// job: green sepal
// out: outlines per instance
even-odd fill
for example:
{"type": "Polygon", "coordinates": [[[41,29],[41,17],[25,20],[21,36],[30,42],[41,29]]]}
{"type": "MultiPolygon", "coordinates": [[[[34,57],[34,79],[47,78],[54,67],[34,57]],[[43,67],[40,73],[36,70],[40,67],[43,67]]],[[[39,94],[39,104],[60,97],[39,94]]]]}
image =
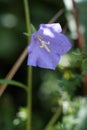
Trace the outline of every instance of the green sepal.
{"type": "Polygon", "coordinates": [[[24,35],[30,37],[35,31],[36,33],[36,29],[32,23],[31,26],[31,34],[30,34],[26,32],[23,33],[24,35]]]}

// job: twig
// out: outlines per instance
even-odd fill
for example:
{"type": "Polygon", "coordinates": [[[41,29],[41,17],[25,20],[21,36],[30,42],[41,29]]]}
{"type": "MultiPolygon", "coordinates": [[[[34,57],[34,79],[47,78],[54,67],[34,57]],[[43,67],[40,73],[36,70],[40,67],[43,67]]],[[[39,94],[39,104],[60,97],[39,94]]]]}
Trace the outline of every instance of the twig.
{"type": "Polygon", "coordinates": [[[78,10],[76,4],[74,0],[72,0],[73,6],[73,13],[75,20],[77,29],[78,41],[77,43],[80,50],[82,50],[84,46],[84,45],[83,42],[84,44],[84,39],[82,33],[80,32],[80,28],[79,17],[78,10]]]}
{"type": "MultiPolygon", "coordinates": [[[[5,79],[10,79],[8,80],[12,79],[15,74],[23,62],[26,57],[28,52],[26,47],[25,49],[18,59],[17,60],[7,75],[5,79]]],[[[0,97],[2,95],[7,86],[7,84],[4,84],[0,86],[0,97]]]]}
{"type": "MultiPolygon", "coordinates": [[[[72,0],[73,6],[73,11],[76,23],[77,27],[78,41],[78,46],[80,50],[83,50],[84,45],[83,42],[84,44],[84,39],[82,34],[79,29],[79,24],[80,26],[78,15],[78,10],[76,4],[74,0],[72,0]]],[[[84,95],[87,95],[87,74],[85,74],[84,77],[83,87],[83,91],[84,95]]]]}
{"type": "Polygon", "coordinates": [[[63,34],[64,32],[64,35],[67,31],[68,26],[67,23],[66,23],[62,31],[63,34]]]}
{"type": "Polygon", "coordinates": [[[62,10],[58,11],[48,23],[52,23],[56,21],[64,12],[64,9],[60,9],[62,10]]]}
{"type": "Polygon", "coordinates": [[[54,115],[53,115],[51,119],[46,126],[44,130],[49,130],[50,128],[51,127],[52,127],[59,117],[61,113],[62,109],[62,106],[59,106],[57,110],[54,115]]]}

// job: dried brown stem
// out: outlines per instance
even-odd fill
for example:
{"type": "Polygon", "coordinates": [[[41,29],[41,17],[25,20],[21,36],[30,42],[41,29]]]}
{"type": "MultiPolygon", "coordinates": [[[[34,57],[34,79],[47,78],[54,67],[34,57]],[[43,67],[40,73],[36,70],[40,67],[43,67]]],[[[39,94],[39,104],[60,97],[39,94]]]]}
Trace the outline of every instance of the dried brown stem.
{"type": "MultiPolygon", "coordinates": [[[[8,80],[12,79],[15,74],[23,62],[27,55],[28,52],[26,47],[25,49],[18,59],[17,60],[9,72],[6,77],[6,79],[10,79],[8,80]]],[[[0,86],[0,97],[2,95],[7,86],[7,84],[4,84],[0,86]]]]}
{"type": "Polygon", "coordinates": [[[81,34],[80,29],[79,16],[78,9],[74,0],[72,0],[73,6],[73,14],[75,19],[77,30],[78,40],[77,45],[78,43],[78,47],[81,51],[82,50],[84,46],[83,42],[84,44],[84,39],[82,33],[81,34]]]}
{"type": "Polygon", "coordinates": [[[64,9],[60,9],[62,10],[58,11],[48,23],[52,23],[56,21],[64,12],[64,9]]]}
{"type": "MultiPolygon", "coordinates": [[[[76,23],[77,27],[78,41],[78,48],[81,50],[83,50],[84,45],[83,42],[84,44],[84,39],[82,34],[79,29],[79,24],[80,26],[78,15],[78,10],[76,6],[76,4],[74,0],[72,0],[73,4],[73,11],[76,23]]],[[[83,94],[86,95],[87,95],[87,74],[84,75],[83,89],[83,94]]]]}

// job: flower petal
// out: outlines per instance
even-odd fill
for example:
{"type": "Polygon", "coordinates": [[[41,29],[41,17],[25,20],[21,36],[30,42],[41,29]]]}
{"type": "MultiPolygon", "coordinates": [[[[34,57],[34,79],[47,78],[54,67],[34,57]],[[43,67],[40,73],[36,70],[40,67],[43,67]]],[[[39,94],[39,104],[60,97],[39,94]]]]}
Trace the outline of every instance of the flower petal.
{"type": "MultiPolygon", "coordinates": [[[[47,34],[47,30],[49,30],[48,33],[50,30],[51,33],[56,32],[57,33],[61,33],[62,31],[61,25],[58,23],[54,23],[52,24],[40,24],[40,29],[38,30],[43,30],[43,34],[46,35],[47,34]]],[[[49,35],[50,37],[50,34],[49,35]]]]}
{"type": "Polygon", "coordinates": [[[32,34],[30,44],[28,47],[28,63],[26,64],[33,66],[37,66],[43,68],[51,69],[54,70],[58,63],[60,59],[60,56],[65,54],[65,53],[71,49],[71,44],[65,35],[60,33],[62,31],[61,27],[59,23],[55,23],[53,24],[42,24],[40,25],[40,29],[34,33],[32,34]]]}
{"type": "Polygon", "coordinates": [[[43,68],[49,68],[54,70],[57,65],[59,61],[60,57],[59,55],[51,52],[47,52],[47,50],[43,48],[40,47],[40,45],[39,41],[34,38],[35,37],[34,33],[31,38],[31,43],[29,47],[28,48],[28,60],[27,64],[33,66],[37,66],[43,68]]]}
{"type": "Polygon", "coordinates": [[[31,37],[30,44],[28,47],[28,62],[27,63],[28,65],[37,66],[36,63],[38,55],[39,49],[39,47],[36,40],[35,41],[35,37],[37,33],[36,31],[35,33],[33,33],[31,37]]]}
{"type": "Polygon", "coordinates": [[[37,66],[37,61],[38,55],[37,50],[33,49],[36,51],[33,51],[28,54],[28,58],[27,65],[36,66],[37,66]]]}
{"type": "MultiPolygon", "coordinates": [[[[56,53],[60,55],[63,55],[70,50],[72,46],[70,42],[67,37],[63,34],[60,33],[56,34],[58,33],[53,34],[55,35],[53,38],[45,35],[44,36],[42,32],[42,35],[40,31],[40,35],[44,40],[45,42],[49,42],[50,44],[49,43],[49,48],[51,51],[52,52],[56,53]]],[[[39,30],[38,33],[39,35],[39,30]]]]}
{"type": "Polygon", "coordinates": [[[56,54],[52,53],[49,53],[44,50],[44,54],[42,51],[40,54],[37,60],[37,66],[42,68],[46,68],[54,70],[56,67],[60,59],[60,56],[56,54]],[[48,53],[48,54],[47,55],[47,53],[48,53]]]}

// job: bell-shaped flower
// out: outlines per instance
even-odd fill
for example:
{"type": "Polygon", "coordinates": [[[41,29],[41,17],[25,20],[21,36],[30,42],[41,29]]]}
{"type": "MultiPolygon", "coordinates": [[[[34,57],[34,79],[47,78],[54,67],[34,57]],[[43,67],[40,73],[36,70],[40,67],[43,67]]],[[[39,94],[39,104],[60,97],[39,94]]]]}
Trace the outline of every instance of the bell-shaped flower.
{"type": "Polygon", "coordinates": [[[68,52],[71,48],[71,44],[68,39],[65,35],[61,33],[62,31],[62,29],[59,23],[54,23],[52,24],[40,24],[40,26],[39,30],[32,34],[30,43],[28,47],[28,62],[27,64],[31,66],[37,66],[43,68],[52,69],[54,70],[59,62],[61,56],[68,52]]]}

